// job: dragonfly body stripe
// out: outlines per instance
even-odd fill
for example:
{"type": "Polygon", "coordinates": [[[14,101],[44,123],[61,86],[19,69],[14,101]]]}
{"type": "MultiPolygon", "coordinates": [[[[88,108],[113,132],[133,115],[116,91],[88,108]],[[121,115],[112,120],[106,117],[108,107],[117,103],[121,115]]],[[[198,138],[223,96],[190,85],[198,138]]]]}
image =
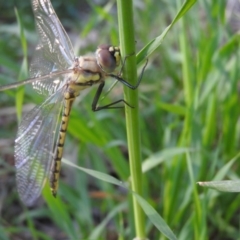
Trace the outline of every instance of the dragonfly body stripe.
{"type": "Polygon", "coordinates": [[[73,92],[69,92],[69,89],[67,89],[64,95],[65,100],[64,105],[64,107],[62,117],[61,125],[57,142],[57,146],[56,151],[54,158],[54,165],[52,171],[52,175],[50,183],[52,194],[56,197],[58,186],[59,178],[61,167],[61,161],[63,153],[63,148],[66,136],[66,133],[69,121],[69,117],[72,106],[77,94],[73,92]]]}

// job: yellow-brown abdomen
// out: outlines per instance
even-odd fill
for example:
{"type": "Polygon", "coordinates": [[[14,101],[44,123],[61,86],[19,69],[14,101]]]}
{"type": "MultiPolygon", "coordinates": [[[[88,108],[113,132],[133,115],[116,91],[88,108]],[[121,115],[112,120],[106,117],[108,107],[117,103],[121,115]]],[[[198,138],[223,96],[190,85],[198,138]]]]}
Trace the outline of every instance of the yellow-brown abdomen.
{"type": "Polygon", "coordinates": [[[76,97],[75,93],[71,94],[70,92],[66,91],[64,95],[65,100],[64,105],[59,133],[55,150],[54,157],[54,164],[52,169],[51,182],[50,182],[52,194],[56,197],[58,186],[60,173],[61,167],[61,161],[63,154],[63,150],[66,134],[68,124],[69,120],[69,117],[72,105],[76,97]]]}

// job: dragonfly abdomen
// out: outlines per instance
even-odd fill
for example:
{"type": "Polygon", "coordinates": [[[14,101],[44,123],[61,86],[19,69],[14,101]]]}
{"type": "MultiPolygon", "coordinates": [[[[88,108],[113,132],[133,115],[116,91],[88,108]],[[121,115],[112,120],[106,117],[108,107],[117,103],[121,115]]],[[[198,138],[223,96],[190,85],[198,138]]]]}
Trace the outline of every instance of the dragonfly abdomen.
{"type": "Polygon", "coordinates": [[[61,167],[61,161],[63,154],[63,150],[66,134],[67,129],[69,120],[69,117],[71,110],[72,105],[77,95],[76,92],[72,92],[66,91],[64,94],[64,100],[65,98],[64,104],[61,122],[61,124],[57,141],[54,157],[54,163],[53,165],[50,186],[51,184],[51,190],[54,197],[56,197],[58,186],[60,173],[61,167]]]}

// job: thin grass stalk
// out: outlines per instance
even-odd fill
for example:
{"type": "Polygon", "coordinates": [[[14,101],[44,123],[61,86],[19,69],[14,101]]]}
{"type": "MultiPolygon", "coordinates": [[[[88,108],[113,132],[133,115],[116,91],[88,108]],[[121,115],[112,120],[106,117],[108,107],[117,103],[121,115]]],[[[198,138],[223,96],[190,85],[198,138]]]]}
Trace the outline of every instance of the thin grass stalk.
{"type": "MultiPolygon", "coordinates": [[[[138,95],[138,90],[132,90],[126,87],[124,89],[124,95],[125,101],[135,108],[125,107],[127,136],[128,142],[129,159],[131,179],[131,184],[132,190],[142,196],[142,182],[141,159],[140,130],[139,125],[139,118],[138,95]]],[[[135,51],[135,39],[134,35],[133,14],[133,8],[132,1],[128,0],[117,0],[118,8],[119,34],[120,39],[120,43],[121,51],[123,58],[127,56],[126,62],[124,68],[123,76],[127,81],[133,85],[135,85],[137,81],[137,71],[135,51]]],[[[145,239],[145,220],[144,213],[133,194],[133,206],[135,226],[136,233],[137,239],[145,239]]]]}
{"type": "MultiPolygon", "coordinates": [[[[180,36],[179,34],[180,51],[183,57],[182,66],[182,75],[183,79],[184,95],[185,103],[187,111],[185,117],[184,123],[184,127],[182,133],[179,144],[181,146],[188,146],[193,143],[192,138],[193,105],[194,97],[193,79],[192,72],[192,66],[189,48],[189,43],[187,39],[187,31],[186,27],[187,25],[186,18],[182,17],[179,21],[180,25],[180,36]]],[[[195,238],[199,238],[201,235],[201,209],[196,188],[195,186],[193,190],[194,201],[196,212],[194,216],[193,226],[195,238]]],[[[187,156],[187,164],[191,182],[193,186],[194,186],[194,177],[192,168],[190,158],[191,157],[187,156]]],[[[177,1],[178,8],[181,4],[177,1]]]]}
{"type": "MultiPolygon", "coordinates": [[[[191,117],[193,102],[193,88],[191,72],[191,66],[189,48],[189,44],[187,38],[186,22],[184,17],[179,20],[180,28],[179,40],[180,46],[180,53],[181,51],[183,57],[182,66],[183,87],[184,89],[184,97],[187,111],[185,116],[184,126],[181,137],[180,141],[180,145],[184,145],[189,143],[190,142],[191,130],[191,117]]],[[[181,3],[177,0],[177,8],[181,8],[181,3]]]]}
{"type": "MultiPolygon", "coordinates": [[[[17,18],[19,28],[20,38],[23,54],[24,56],[23,61],[21,67],[21,69],[19,73],[18,80],[21,80],[27,78],[28,74],[27,73],[28,66],[27,55],[28,50],[27,49],[27,43],[25,35],[21,16],[18,12],[16,8],[15,10],[15,14],[17,18]]],[[[18,122],[20,122],[22,114],[22,110],[24,95],[24,88],[22,87],[18,89],[16,93],[16,110],[18,122]]]]}
{"type": "Polygon", "coordinates": [[[190,181],[193,187],[193,196],[195,207],[194,219],[193,223],[194,229],[195,239],[202,239],[206,239],[206,236],[204,236],[204,238],[202,238],[203,236],[203,230],[204,228],[202,218],[203,218],[201,206],[200,202],[196,185],[195,181],[193,168],[191,159],[189,153],[186,154],[186,155],[188,171],[190,179],[190,181]],[[201,238],[199,237],[201,236],[201,238]]]}

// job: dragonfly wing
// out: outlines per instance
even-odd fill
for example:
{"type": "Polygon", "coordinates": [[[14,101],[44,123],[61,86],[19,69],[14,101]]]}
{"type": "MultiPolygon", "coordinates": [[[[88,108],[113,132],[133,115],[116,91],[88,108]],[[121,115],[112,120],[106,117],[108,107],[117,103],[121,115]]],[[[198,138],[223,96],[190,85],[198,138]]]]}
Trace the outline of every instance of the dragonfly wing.
{"type": "Polygon", "coordinates": [[[39,197],[46,180],[50,175],[51,168],[53,163],[53,154],[54,144],[56,140],[56,132],[58,131],[60,124],[59,118],[63,105],[63,89],[59,90],[45,101],[42,105],[36,107],[24,116],[18,130],[17,137],[15,141],[15,159],[17,187],[21,200],[27,205],[32,205],[35,200],[39,197]]]}
{"type": "Polygon", "coordinates": [[[60,89],[66,84],[67,80],[71,79],[71,71],[74,71],[70,69],[62,71],[58,74],[52,74],[44,75],[44,79],[39,78],[39,80],[35,78],[32,79],[32,83],[33,89],[37,91],[38,93],[46,96],[50,96],[54,94],[58,89],[60,89]]]}
{"type": "MultiPolygon", "coordinates": [[[[70,40],[57,16],[49,0],[32,0],[32,4],[35,17],[36,26],[39,37],[39,44],[37,45],[36,52],[34,56],[33,60],[30,66],[30,77],[32,78],[41,76],[49,74],[51,72],[61,70],[65,70],[69,68],[73,65],[74,61],[74,54],[72,45],[70,40]]],[[[45,87],[44,83],[38,85],[39,82],[36,82],[35,87],[40,89],[47,90],[47,91],[42,91],[42,93],[46,93],[51,88],[51,84],[49,82],[45,87]]],[[[55,83],[52,83],[54,86],[55,87],[55,83]]]]}

